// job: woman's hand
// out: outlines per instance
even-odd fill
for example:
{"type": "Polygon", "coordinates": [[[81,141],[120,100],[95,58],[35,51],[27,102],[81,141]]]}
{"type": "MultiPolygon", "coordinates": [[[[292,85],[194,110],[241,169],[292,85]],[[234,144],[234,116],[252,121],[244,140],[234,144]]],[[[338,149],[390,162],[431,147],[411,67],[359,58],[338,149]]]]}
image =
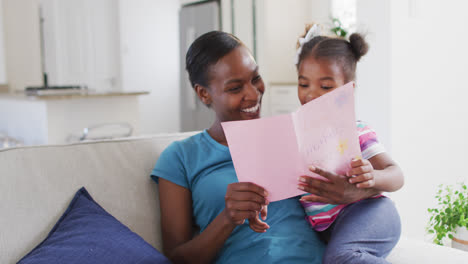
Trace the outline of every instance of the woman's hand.
{"type": "Polygon", "coordinates": [[[159,177],[159,195],[161,211],[161,222],[164,251],[165,253],[173,263],[212,263],[219,252],[237,225],[243,223],[245,219],[249,219],[249,223],[257,232],[268,229],[268,225],[262,222],[256,222],[256,218],[261,210],[262,218],[266,217],[266,209],[262,210],[262,206],[268,204],[267,194],[263,188],[251,183],[233,183],[228,186],[226,194],[226,208],[198,235],[193,238],[193,232],[192,195],[191,190],[159,177]]]}
{"type": "Polygon", "coordinates": [[[255,232],[265,232],[269,227],[266,223],[262,222],[259,218],[260,211],[263,219],[266,219],[267,212],[266,207],[269,203],[267,199],[268,194],[265,189],[253,183],[245,182],[235,183],[229,184],[226,192],[225,201],[225,208],[224,213],[226,217],[231,224],[236,226],[244,223],[246,219],[249,219],[249,225],[255,232]]]}
{"type": "Polygon", "coordinates": [[[329,204],[347,204],[379,194],[380,192],[372,188],[358,188],[353,184],[348,181],[350,179],[346,176],[340,175],[312,166],[311,165],[310,171],[322,176],[326,178],[328,181],[307,176],[301,176],[299,179],[300,182],[298,188],[306,192],[311,193],[311,195],[301,197],[301,201],[318,202],[329,204]]]}
{"type": "Polygon", "coordinates": [[[355,184],[357,188],[371,188],[375,186],[375,181],[374,170],[373,166],[369,160],[365,159],[356,159],[351,161],[351,168],[347,174],[349,183],[355,184]]]}

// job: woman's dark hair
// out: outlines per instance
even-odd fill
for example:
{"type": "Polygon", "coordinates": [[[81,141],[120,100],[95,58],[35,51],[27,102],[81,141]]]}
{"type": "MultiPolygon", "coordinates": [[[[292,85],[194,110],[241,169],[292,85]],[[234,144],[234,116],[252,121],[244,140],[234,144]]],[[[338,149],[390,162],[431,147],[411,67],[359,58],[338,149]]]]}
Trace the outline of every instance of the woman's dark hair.
{"type": "Polygon", "coordinates": [[[200,36],[192,43],[187,52],[186,57],[186,67],[192,87],[193,87],[197,84],[207,87],[210,80],[209,71],[211,66],[217,63],[219,60],[237,47],[243,44],[238,38],[231,34],[220,31],[211,31],[200,36]]]}
{"type": "MultiPolygon", "coordinates": [[[[314,56],[315,59],[331,59],[339,62],[342,66],[345,77],[347,82],[355,79],[356,65],[360,58],[368,52],[369,47],[363,36],[357,33],[353,33],[348,40],[342,38],[323,36],[318,36],[313,38],[304,44],[300,53],[297,65],[298,68],[303,59],[309,56],[314,56]]],[[[306,33],[307,33],[313,25],[306,25],[306,33]]]]}

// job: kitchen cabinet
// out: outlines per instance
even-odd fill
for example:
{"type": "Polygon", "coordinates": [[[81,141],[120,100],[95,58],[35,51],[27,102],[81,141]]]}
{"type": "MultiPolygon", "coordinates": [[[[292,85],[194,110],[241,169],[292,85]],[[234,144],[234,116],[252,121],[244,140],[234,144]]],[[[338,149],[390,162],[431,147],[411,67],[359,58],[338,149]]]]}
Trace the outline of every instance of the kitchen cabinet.
{"type": "Polygon", "coordinates": [[[43,60],[45,60],[45,70],[48,74],[50,85],[85,85],[89,88],[101,91],[121,90],[119,19],[118,14],[119,2],[114,0],[82,0],[78,1],[72,0],[40,0],[40,11],[43,21],[42,25],[43,29],[44,49],[43,60]]]}

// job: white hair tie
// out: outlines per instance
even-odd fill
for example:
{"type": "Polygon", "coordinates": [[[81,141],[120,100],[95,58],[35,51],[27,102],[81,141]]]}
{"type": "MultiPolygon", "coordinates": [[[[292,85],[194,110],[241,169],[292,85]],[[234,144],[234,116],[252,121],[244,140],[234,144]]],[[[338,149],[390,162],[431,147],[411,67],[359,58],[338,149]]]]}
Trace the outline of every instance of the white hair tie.
{"type": "Polygon", "coordinates": [[[312,39],[317,36],[320,36],[321,32],[320,27],[317,25],[319,24],[314,24],[309,30],[305,36],[306,37],[300,38],[299,39],[299,43],[300,45],[297,51],[296,57],[295,60],[295,64],[296,66],[299,62],[299,57],[302,50],[303,45],[308,42],[312,39]]]}

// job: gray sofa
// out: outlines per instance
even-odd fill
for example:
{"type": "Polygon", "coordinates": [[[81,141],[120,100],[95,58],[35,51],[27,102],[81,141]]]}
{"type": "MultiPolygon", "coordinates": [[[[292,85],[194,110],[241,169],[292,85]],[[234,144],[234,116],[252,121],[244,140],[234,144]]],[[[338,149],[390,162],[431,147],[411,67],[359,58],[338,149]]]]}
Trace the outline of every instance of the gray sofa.
{"type": "MultiPolygon", "coordinates": [[[[23,256],[43,240],[65,209],[75,193],[81,186],[85,186],[97,202],[110,213],[160,251],[162,244],[160,233],[159,210],[157,185],[150,180],[149,175],[161,151],[173,141],[192,135],[194,133],[179,133],[145,137],[92,142],[68,145],[27,147],[0,150],[0,227],[0,263],[15,263],[23,256]]],[[[388,258],[391,263],[468,263],[468,253],[450,248],[438,246],[424,242],[403,237],[388,258]]]]}

